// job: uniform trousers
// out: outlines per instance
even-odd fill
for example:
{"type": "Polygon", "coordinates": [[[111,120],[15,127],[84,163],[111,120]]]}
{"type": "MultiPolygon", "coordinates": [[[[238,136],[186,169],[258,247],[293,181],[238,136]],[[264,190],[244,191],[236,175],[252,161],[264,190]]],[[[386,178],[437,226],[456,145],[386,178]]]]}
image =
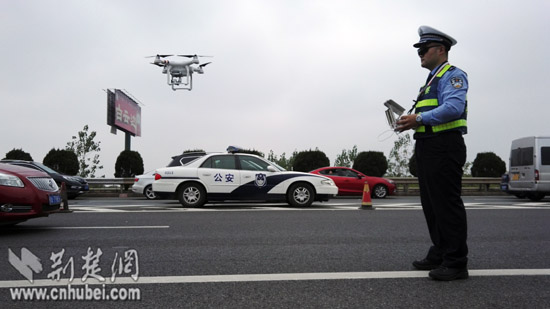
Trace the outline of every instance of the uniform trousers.
{"type": "Polygon", "coordinates": [[[419,134],[415,135],[416,142],[415,149],[422,206],[432,243],[426,258],[431,261],[440,262],[442,266],[452,268],[462,268],[467,266],[468,257],[467,234],[467,218],[465,208],[461,196],[463,169],[466,159],[466,147],[461,132],[452,131],[436,134],[429,137],[424,137],[419,134]]]}

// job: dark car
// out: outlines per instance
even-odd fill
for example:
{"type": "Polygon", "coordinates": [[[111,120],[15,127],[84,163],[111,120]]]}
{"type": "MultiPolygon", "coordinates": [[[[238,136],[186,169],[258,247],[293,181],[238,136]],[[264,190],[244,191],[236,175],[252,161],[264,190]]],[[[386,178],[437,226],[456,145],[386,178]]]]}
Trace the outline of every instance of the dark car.
{"type": "Polygon", "coordinates": [[[54,180],[47,174],[37,170],[9,164],[0,163],[0,225],[12,225],[33,218],[46,216],[58,210],[62,201],[58,187],[54,180]]]}
{"type": "Polygon", "coordinates": [[[373,198],[383,198],[396,192],[396,185],[392,180],[380,177],[368,176],[356,170],[346,167],[324,167],[311,171],[310,173],[322,175],[327,177],[333,180],[338,188],[339,188],[338,195],[363,195],[364,185],[367,181],[373,198]]]}
{"type": "Polygon", "coordinates": [[[53,178],[60,188],[63,182],[64,182],[66,186],[68,198],[73,199],[89,190],[89,186],[87,182],[84,178],[77,176],[71,176],[62,174],[41,163],[31,161],[17,160],[1,160],[0,162],[15,165],[26,167],[45,172],[53,178]]]}
{"type": "Polygon", "coordinates": [[[182,155],[173,156],[171,162],[166,166],[169,167],[178,166],[182,166],[192,161],[205,155],[206,155],[206,152],[187,152],[187,153],[180,154],[182,155]]]}
{"type": "Polygon", "coordinates": [[[506,173],[501,176],[501,181],[500,185],[501,191],[506,192],[504,193],[509,193],[509,186],[508,188],[509,180],[509,175],[510,174],[506,173]]]}

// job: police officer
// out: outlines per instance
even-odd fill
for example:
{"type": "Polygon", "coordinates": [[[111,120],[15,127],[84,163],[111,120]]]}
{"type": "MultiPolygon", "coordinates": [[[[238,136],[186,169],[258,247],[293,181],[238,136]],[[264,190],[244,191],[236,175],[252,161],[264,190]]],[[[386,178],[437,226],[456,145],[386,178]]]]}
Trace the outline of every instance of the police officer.
{"type": "Polygon", "coordinates": [[[467,216],[461,196],[461,183],[466,156],[466,148],[463,137],[467,132],[467,98],[468,82],[466,73],[448,63],[448,51],[458,42],[443,32],[427,26],[421,26],[418,31],[420,38],[419,42],[413,45],[417,50],[422,66],[430,71],[426,84],[421,88],[414,105],[414,114],[403,115],[397,122],[397,132],[414,129],[415,151],[422,206],[432,243],[425,258],[412,262],[415,268],[421,270],[430,270],[429,275],[433,279],[446,281],[468,278],[467,216]]]}

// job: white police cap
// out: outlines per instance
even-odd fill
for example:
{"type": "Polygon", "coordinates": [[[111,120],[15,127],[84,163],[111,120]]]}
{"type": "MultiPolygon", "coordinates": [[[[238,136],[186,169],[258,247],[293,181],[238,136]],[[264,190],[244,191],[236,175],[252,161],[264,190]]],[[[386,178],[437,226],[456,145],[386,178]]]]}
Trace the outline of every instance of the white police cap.
{"type": "Polygon", "coordinates": [[[420,38],[419,42],[412,45],[416,48],[420,47],[420,46],[429,42],[437,42],[442,44],[446,46],[450,49],[450,47],[455,45],[458,42],[454,38],[434,28],[427,26],[420,26],[418,30],[418,35],[419,33],[420,38]]]}

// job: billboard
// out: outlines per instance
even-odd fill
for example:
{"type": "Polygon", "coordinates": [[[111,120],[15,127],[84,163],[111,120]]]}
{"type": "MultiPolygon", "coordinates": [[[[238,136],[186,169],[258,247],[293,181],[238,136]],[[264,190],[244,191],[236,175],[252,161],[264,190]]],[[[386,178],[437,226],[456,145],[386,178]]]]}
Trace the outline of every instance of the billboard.
{"type": "Polygon", "coordinates": [[[141,109],[137,102],[131,98],[122,91],[118,89],[107,90],[107,124],[134,136],[141,136],[141,109]]]}

